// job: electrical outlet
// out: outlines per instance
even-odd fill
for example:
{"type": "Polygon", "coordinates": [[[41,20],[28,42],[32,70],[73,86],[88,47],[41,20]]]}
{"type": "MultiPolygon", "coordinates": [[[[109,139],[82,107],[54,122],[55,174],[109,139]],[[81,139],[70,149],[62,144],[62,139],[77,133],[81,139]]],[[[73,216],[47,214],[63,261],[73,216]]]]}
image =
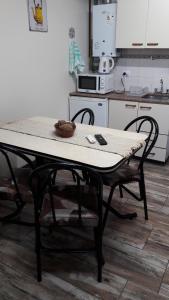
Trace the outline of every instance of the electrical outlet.
{"type": "Polygon", "coordinates": [[[124,70],[122,74],[123,77],[129,77],[131,73],[132,72],[128,70],[124,70]]]}

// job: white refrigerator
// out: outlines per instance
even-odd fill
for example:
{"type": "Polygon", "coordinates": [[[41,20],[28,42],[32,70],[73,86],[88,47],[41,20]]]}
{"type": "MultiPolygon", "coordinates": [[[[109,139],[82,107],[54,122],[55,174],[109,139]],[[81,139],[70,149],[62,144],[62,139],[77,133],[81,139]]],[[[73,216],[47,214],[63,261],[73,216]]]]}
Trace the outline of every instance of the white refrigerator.
{"type": "MultiPolygon", "coordinates": [[[[84,108],[89,108],[93,111],[95,118],[94,126],[95,125],[97,126],[108,127],[108,99],[93,98],[85,97],[74,96],[70,96],[69,99],[69,119],[71,120],[76,113],[80,110],[84,108]]],[[[87,123],[87,119],[86,118],[86,122],[84,118],[84,123],[87,123]]]]}

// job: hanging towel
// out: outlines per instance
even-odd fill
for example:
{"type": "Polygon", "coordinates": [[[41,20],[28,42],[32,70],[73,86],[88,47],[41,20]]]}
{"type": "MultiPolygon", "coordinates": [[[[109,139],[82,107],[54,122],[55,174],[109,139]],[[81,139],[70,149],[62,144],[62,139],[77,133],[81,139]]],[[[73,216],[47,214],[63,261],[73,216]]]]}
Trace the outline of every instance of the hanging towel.
{"type": "Polygon", "coordinates": [[[75,74],[83,72],[85,65],[83,60],[81,56],[80,50],[76,41],[75,40],[71,40],[69,46],[69,71],[71,74],[75,73],[75,74]]]}

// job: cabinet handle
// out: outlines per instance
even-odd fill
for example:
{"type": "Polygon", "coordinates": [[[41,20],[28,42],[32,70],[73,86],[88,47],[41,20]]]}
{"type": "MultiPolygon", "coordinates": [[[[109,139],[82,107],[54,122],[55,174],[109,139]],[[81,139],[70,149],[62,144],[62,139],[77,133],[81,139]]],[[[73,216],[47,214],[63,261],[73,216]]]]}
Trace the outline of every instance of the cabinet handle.
{"type": "Polygon", "coordinates": [[[132,46],[143,46],[143,43],[132,43],[132,46]]]}
{"type": "Polygon", "coordinates": [[[155,156],[155,153],[151,152],[150,152],[148,156],[155,156]]]}
{"type": "Polygon", "coordinates": [[[125,104],[126,109],[127,108],[131,108],[132,109],[136,108],[136,105],[125,104]]]}
{"type": "Polygon", "coordinates": [[[147,46],[158,46],[158,43],[147,43],[147,46]]]}
{"type": "Polygon", "coordinates": [[[147,106],[140,106],[140,110],[151,110],[152,108],[153,107],[147,106]]]}

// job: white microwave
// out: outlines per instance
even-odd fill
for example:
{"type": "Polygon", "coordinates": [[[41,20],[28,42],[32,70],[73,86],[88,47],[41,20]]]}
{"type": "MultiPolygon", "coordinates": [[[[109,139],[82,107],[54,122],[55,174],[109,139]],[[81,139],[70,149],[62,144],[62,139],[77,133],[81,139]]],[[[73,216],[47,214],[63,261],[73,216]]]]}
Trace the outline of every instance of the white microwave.
{"type": "Polygon", "coordinates": [[[88,74],[78,74],[77,77],[77,91],[81,92],[90,93],[94,93],[105,94],[113,90],[114,88],[113,79],[113,75],[112,73],[108,74],[95,74],[90,73],[88,74]]]}

